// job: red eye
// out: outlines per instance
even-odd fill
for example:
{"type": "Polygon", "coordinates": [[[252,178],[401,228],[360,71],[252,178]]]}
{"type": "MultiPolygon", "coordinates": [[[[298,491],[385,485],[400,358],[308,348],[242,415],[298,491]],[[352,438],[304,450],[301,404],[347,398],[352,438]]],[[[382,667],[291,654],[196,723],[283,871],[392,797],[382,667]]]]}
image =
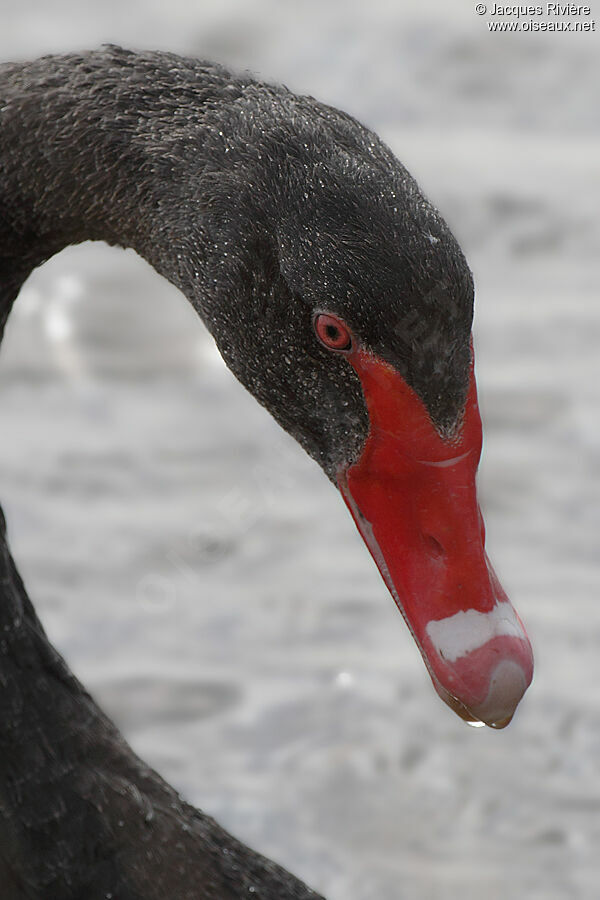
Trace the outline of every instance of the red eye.
{"type": "Polygon", "coordinates": [[[352,345],[352,340],[350,332],[346,325],[339,319],[333,315],[325,314],[320,314],[315,317],[314,324],[315,330],[320,341],[329,349],[337,351],[347,351],[351,349],[352,345]]]}

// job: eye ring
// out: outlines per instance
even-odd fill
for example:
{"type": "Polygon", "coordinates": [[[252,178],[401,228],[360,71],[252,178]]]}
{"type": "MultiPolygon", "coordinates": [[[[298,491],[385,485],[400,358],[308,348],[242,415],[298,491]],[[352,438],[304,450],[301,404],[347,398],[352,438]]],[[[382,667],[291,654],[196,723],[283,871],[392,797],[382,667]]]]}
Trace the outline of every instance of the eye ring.
{"type": "Polygon", "coordinates": [[[320,342],[328,349],[337,352],[349,352],[352,348],[352,336],[350,330],[342,320],[332,314],[320,313],[315,316],[313,323],[316,334],[320,342]]]}

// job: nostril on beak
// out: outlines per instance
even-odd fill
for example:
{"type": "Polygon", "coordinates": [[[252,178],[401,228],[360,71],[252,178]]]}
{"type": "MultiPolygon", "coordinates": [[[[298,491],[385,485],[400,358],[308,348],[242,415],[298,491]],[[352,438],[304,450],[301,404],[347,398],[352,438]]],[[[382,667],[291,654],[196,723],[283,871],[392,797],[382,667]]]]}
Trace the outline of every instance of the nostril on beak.
{"type": "Polygon", "coordinates": [[[428,553],[434,559],[442,559],[445,555],[445,551],[443,546],[436,538],[429,534],[425,534],[424,538],[428,553]]]}

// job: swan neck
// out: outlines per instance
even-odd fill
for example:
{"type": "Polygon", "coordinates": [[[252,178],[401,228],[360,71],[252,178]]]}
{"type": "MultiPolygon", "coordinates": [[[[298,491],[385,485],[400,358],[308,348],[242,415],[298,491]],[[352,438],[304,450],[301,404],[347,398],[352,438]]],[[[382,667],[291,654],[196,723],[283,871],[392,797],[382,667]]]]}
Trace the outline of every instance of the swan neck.
{"type": "Polygon", "coordinates": [[[172,167],[155,129],[160,127],[158,112],[148,110],[148,116],[133,117],[142,100],[122,73],[112,76],[108,62],[100,57],[95,65],[92,54],[87,75],[76,59],[58,58],[17,65],[0,66],[0,296],[14,295],[31,270],[65,247],[88,240],[101,240],[113,245],[133,248],[170,279],[175,281],[178,239],[173,229],[175,196],[172,167]]]}

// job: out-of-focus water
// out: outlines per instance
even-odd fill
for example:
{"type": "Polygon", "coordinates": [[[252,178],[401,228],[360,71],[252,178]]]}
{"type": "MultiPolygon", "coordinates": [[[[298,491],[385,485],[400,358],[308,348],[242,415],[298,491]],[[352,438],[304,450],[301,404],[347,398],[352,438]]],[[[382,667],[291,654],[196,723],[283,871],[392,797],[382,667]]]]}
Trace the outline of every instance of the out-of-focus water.
{"type": "Polygon", "coordinates": [[[91,244],[65,251],[32,276],[13,312],[0,357],[0,415],[3,427],[0,485],[17,562],[53,640],[141,754],[186,795],[247,842],[291,868],[333,900],[428,900],[597,898],[600,825],[600,575],[598,541],[600,518],[599,223],[599,34],[491,35],[471,3],[227,2],[142,2],[84,5],[65,0],[51,4],[31,2],[1,12],[0,55],[4,60],[113,42],[197,54],[254,70],[350,110],[381,133],[443,211],[465,249],[477,280],[476,345],[486,443],[480,480],[492,557],[533,638],[537,663],[535,682],[506,732],[468,729],[438,701],[411,639],[336,492],[317,468],[230,376],[186,301],[131,253],[91,244]]]}

